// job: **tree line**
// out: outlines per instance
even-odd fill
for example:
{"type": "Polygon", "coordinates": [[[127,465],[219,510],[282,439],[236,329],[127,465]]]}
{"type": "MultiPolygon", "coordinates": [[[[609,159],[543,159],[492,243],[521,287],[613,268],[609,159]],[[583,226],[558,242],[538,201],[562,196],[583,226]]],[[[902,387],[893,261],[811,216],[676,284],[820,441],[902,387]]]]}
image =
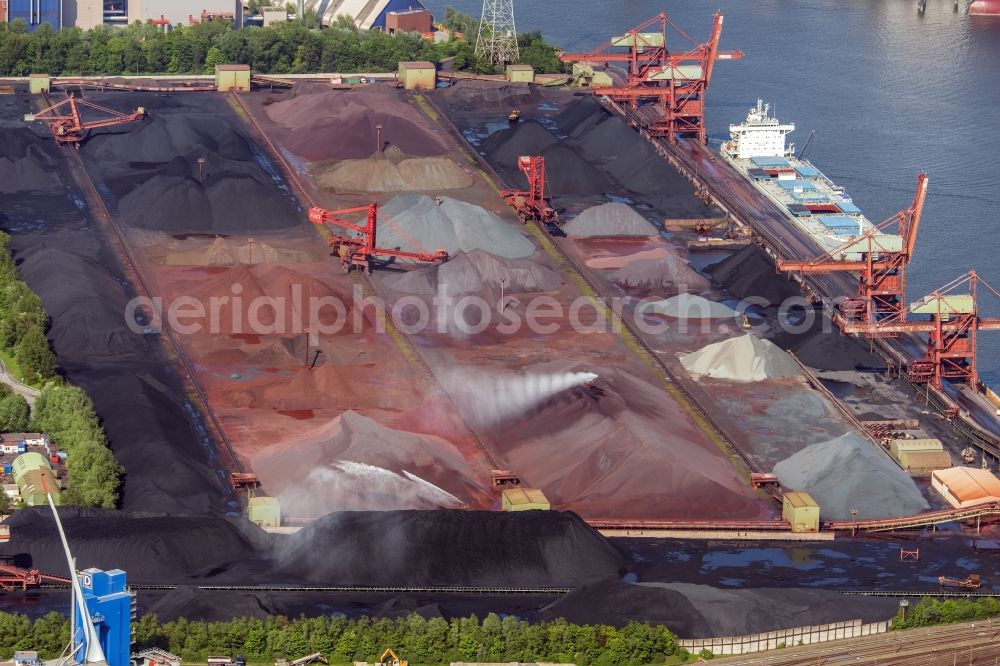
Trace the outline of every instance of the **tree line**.
{"type": "Polygon", "coordinates": [[[892,629],[905,629],[978,620],[995,617],[1000,617],[1000,599],[988,597],[974,599],[952,598],[943,600],[927,597],[915,605],[908,608],[905,613],[901,612],[893,619],[892,629]]]}
{"type": "MultiPolygon", "coordinates": [[[[67,489],[61,495],[63,503],[89,507],[114,508],[117,503],[122,470],[108,447],[106,436],[91,400],[82,389],[67,384],[57,374],[56,361],[45,334],[49,321],[40,299],[20,278],[9,248],[11,236],[0,231],[0,344],[6,355],[15,359],[25,379],[34,384],[44,384],[32,410],[24,398],[16,394],[5,384],[0,383],[0,432],[46,432],[56,447],[67,453],[67,489]]],[[[0,494],[0,512],[8,508],[6,495],[0,494]]]]}
{"type": "MultiPolygon", "coordinates": [[[[146,615],[133,625],[137,650],[158,646],[180,656],[184,661],[205,662],[208,655],[241,655],[251,662],[269,662],[279,658],[293,659],[320,651],[331,663],[376,662],[385,648],[390,646],[409,663],[440,664],[455,662],[551,662],[609,666],[662,663],[669,658],[685,660],[688,656],[667,628],[632,622],[621,629],[605,625],[576,625],[561,619],[533,624],[510,615],[502,618],[492,613],[481,620],[474,616],[447,620],[439,617],[428,619],[416,614],[398,618],[349,618],[342,615],[294,619],[278,616],[264,619],[238,618],[223,622],[190,621],[183,619],[161,624],[155,615],[146,615]]],[[[57,655],[68,632],[66,621],[54,612],[32,623],[22,616],[0,613],[0,655],[10,654],[15,650],[36,646],[45,658],[57,655]]]]}
{"type": "MultiPolygon", "coordinates": [[[[216,64],[249,64],[254,71],[273,74],[328,72],[386,72],[396,70],[400,61],[426,60],[437,62],[453,57],[455,69],[485,73],[496,71],[492,64],[475,56],[474,41],[479,27],[476,20],[449,8],[443,21],[447,28],[463,30],[468,38],[435,43],[412,33],[390,35],[384,32],[361,30],[343,16],[331,28],[319,30],[315,13],[301,19],[266,26],[234,29],[224,20],[204,21],[192,26],[177,26],[168,33],[155,25],[135,23],[124,27],[99,26],[86,31],[71,27],[58,31],[43,23],[31,34],[22,19],[0,24],[0,76],[23,76],[33,73],[70,76],[115,76],[133,74],[194,74],[213,73],[216,64]]],[[[555,48],[545,43],[539,32],[519,35],[522,63],[531,64],[539,72],[558,72],[563,70],[555,48]]]]}
{"type": "MultiPolygon", "coordinates": [[[[18,368],[9,368],[14,375],[17,369],[21,376],[14,378],[36,385],[56,377],[56,364],[54,355],[49,347],[45,334],[48,323],[48,318],[39,297],[21,280],[9,250],[10,236],[0,231],[0,346],[7,358],[15,361],[18,368]]],[[[4,412],[4,405],[0,400],[0,413],[4,412]]],[[[15,427],[7,432],[20,429],[15,427]]]]}

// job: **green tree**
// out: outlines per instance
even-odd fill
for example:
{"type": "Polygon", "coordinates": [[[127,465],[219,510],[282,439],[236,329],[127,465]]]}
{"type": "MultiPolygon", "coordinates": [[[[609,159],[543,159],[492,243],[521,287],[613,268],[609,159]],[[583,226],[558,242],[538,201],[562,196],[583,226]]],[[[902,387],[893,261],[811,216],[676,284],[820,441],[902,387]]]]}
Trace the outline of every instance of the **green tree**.
{"type": "Polygon", "coordinates": [[[15,357],[29,381],[36,381],[48,379],[55,376],[56,363],[54,355],[49,347],[47,339],[41,329],[37,327],[32,327],[20,338],[15,347],[15,357]]]}
{"type": "Polygon", "coordinates": [[[206,58],[204,69],[204,74],[214,74],[216,66],[226,64],[226,59],[222,50],[218,47],[212,46],[208,51],[206,58]]]}
{"type": "Polygon", "coordinates": [[[30,418],[30,407],[25,398],[19,395],[13,394],[3,397],[0,401],[0,432],[10,433],[15,432],[23,432],[27,430],[30,418]]]}

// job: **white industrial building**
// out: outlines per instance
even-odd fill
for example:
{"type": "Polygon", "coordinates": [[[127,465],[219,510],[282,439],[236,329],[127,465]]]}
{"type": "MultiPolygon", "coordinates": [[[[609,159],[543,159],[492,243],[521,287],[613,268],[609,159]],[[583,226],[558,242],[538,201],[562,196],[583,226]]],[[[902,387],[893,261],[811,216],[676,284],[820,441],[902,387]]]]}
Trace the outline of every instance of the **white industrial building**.
{"type": "Polygon", "coordinates": [[[385,29],[386,13],[397,11],[404,11],[412,9],[425,9],[419,0],[304,0],[304,9],[315,11],[324,25],[332,25],[338,17],[345,16],[349,18],[361,29],[385,29]]]}

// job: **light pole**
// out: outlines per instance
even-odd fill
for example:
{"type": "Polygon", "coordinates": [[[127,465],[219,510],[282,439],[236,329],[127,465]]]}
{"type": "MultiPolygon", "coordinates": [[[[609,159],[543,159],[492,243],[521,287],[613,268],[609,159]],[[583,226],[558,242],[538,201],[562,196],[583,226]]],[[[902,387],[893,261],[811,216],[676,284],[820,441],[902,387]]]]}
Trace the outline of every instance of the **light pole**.
{"type": "Polygon", "coordinates": [[[376,127],[377,138],[376,139],[376,153],[380,153],[382,150],[381,132],[383,128],[383,124],[377,124],[376,127]]]}

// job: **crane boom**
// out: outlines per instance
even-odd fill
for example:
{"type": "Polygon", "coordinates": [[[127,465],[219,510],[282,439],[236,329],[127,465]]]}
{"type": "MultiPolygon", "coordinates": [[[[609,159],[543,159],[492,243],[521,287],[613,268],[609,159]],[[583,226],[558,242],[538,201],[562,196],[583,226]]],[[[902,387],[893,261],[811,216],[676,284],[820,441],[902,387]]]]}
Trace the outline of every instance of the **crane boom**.
{"type": "Polygon", "coordinates": [[[89,130],[124,124],[147,118],[147,113],[144,107],[139,107],[130,115],[78,98],[71,94],[66,99],[36,113],[25,115],[24,120],[30,122],[38,120],[47,121],[58,146],[74,144],[79,148],[85,134],[89,130]],[[80,109],[82,107],[91,109],[111,117],[84,122],[80,109]],[[58,114],[65,106],[68,110],[58,114]]]}
{"type": "Polygon", "coordinates": [[[336,210],[328,210],[318,207],[311,207],[308,212],[308,218],[312,223],[329,227],[332,232],[327,240],[328,244],[341,259],[341,265],[345,272],[355,269],[371,272],[371,259],[378,257],[397,258],[425,262],[438,263],[447,261],[448,253],[444,250],[428,253],[401,250],[397,248],[383,248],[377,246],[378,212],[378,203],[372,203],[367,206],[336,210]],[[366,213],[366,223],[361,226],[341,216],[362,213],[366,213]],[[347,236],[336,232],[340,229],[356,232],[357,236],[347,236]]]}

